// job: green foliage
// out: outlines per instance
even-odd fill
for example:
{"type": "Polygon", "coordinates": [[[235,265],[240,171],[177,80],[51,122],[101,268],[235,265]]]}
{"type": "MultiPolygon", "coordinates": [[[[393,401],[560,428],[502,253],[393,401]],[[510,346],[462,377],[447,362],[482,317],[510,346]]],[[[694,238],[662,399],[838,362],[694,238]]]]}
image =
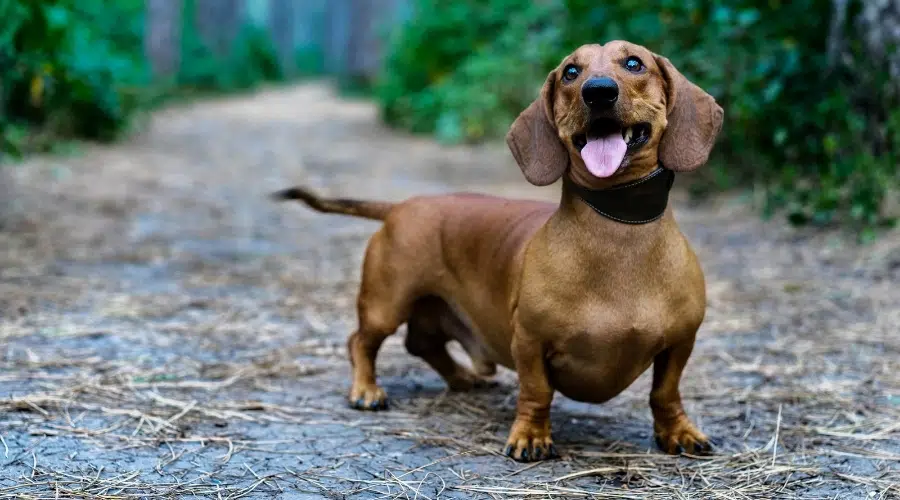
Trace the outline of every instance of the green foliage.
{"type": "Polygon", "coordinates": [[[294,60],[294,65],[298,76],[309,76],[320,75],[325,72],[325,67],[324,63],[325,57],[321,46],[312,44],[300,47],[295,51],[294,60]]]}
{"type": "MultiPolygon", "coordinates": [[[[5,20],[0,32],[0,74],[3,84],[3,149],[15,152],[24,142],[22,128],[25,123],[39,126],[56,134],[102,140],[112,140],[125,125],[136,103],[126,87],[141,85],[147,75],[139,61],[116,45],[134,43],[119,32],[116,22],[94,27],[94,16],[99,10],[84,9],[85,5],[63,0],[30,1],[20,0],[0,0],[0,16],[5,20]]],[[[106,16],[126,18],[143,5],[134,1],[124,1],[107,8],[106,16]]]]}
{"type": "Polygon", "coordinates": [[[200,92],[228,92],[252,88],[262,82],[278,81],[284,78],[284,71],[268,33],[248,23],[242,27],[225,56],[214,55],[198,36],[194,17],[194,1],[184,1],[181,70],[168,82],[154,81],[144,51],[145,0],[0,0],[0,101],[0,154],[16,156],[24,150],[50,150],[60,139],[77,138],[105,141],[114,140],[127,130],[136,113],[171,97],[200,92]]]}
{"type": "Polygon", "coordinates": [[[479,139],[500,134],[535,93],[534,83],[542,79],[547,67],[555,62],[564,37],[551,25],[566,12],[546,2],[523,6],[523,1],[505,0],[444,2],[440,0],[419,0],[415,9],[424,14],[411,18],[390,45],[384,71],[377,88],[384,119],[389,123],[420,133],[436,133],[439,138],[450,142],[479,139]]]}
{"type": "Polygon", "coordinates": [[[824,224],[842,222],[869,229],[892,221],[884,209],[886,197],[897,181],[900,145],[900,104],[883,69],[886,65],[864,53],[852,28],[853,8],[843,29],[849,40],[846,57],[830,60],[827,46],[832,17],[831,0],[675,0],[598,2],[591,0],[524,2],[501,0],[449,2],[415,0],[417,13],[392,41],[378,95],[385,120],[393,125],[452,141],[470,141],[502,135],[514,117],[534,99],[546,73],[577,45],[619,39],[634,41],[670,58],[684,74],[715,96],[725,110],[726,121],[711,171],[716,182],[729,186],[760,186],[766,191],[766,213],[786,211],[790,222],[824,224]]]}
{"type": "Polygon", "coordinates": [[[250,89],[261,83],[281,80],[284,76],[277,52],[267,32],[250,24],[245,24],[238,33],[229,51],[223,56],[218,54],[208,46],[195,28],[197,26],[195,2],[191,0],[186,0],[183,11],[182,36],[182,62],[176,81],[178,87],[185,90],[205,92],[231,92],[250,89]]]}

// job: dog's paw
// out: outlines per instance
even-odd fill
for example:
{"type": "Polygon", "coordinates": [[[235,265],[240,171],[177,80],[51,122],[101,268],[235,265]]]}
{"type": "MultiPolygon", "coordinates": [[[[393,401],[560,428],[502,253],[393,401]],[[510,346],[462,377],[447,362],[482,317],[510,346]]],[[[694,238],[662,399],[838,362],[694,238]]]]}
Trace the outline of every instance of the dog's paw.
{"type": "Polygon", "coordinates": [[[473,368],[476,374],[482,377],[491,377],[497,374],[497,367],[496,363],[482,359],[473,358],[472,361],[473,368]]]}
{"type": "Polygon", "coordinates": [[[504,449],[504,454],[509,457],[520,462],[534,462],[547,459],[558,458],[559,455],[554,445],[548,428],[547,430],[525,424],[520,424],[516,422],[513,427],[504,449]]]}
{"type": "Polygon", "coordinates": [[[683,419],[668,426],[655,425],[655,438],[657,446],[664,452],[670,454],[680,454],[685,453],[696,456],[713,454],[714,446],[709,438],[695,427],[688,419],[683,419]]]}
{"type": "Polygon", "coordinates": [[[388,409],[388,399],[385,391],[376,385],[365,387],[353,387],[348,398],[350,407],[359,410],[364,410],[375,411],[388,409]]]}

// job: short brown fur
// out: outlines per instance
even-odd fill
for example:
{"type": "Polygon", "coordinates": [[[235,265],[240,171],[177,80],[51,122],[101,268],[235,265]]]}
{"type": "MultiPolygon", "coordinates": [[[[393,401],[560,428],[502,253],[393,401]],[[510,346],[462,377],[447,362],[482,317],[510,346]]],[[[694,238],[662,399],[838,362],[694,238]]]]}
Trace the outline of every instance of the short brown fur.
{"type": "MultiPolygon", "coordinates": [[[[698,260],[675,222],[670,206],[660,220],[640,225],[622,224],[600,216],[565,188],[559,205],[463,193],[413,198],[399,204],[346,200],[324,200],[299,187],[279,193],[280,199],[300,199],[317,210],[385,220],[383,226],[372,236],[365,255],[358,304],[359,327],[347,342],[353,370],[349,401],[359,409],[384,409],[387,395],[376,383],[375,358],[383,340],[407,322],[407,350],[430,364],[456,391],[473,387],[495,372],[497,363],[517,371],[521,385],[515,419],[507,443],[507,454],[520,461],[540,460],[554,455],[549,414],[554,391],[580,401],[604,402],[620,393],[650,366],[654,367],[650,400],[657,442],[666,453],[710,451],[708,438],[685,416],[678,385],[705,313],[705,282],[698,260]],[[457,339],[473,358],[475,373],[453,361],[444,344],[457,339]]],[[[537,185],[549,185],[564,175],[585,187],[602,188],[645,176],[661,163],[674,171],[691,171],[705,163],[722,124],[722,110],[709,95],[688,81],[664,58],[626,41],[580,47],[549,74],[540,96],[513,124],[506,139],[527,180],[537,185]],[[627,156],[619,172],[606,180],[590,175],[570,137],[586,126],[588,111],[577,89],[590,75],[610,76],[621,88],[614,115],[625,125],[646,121],[653,128],[648,143],[627,156]],[[638,56],[646,67],[642,74],[629,73],[621,64],[627,56],[638,56]],[[571,62],[583,69],[577,80],[564,83],[559,74],[571,62]]]]}

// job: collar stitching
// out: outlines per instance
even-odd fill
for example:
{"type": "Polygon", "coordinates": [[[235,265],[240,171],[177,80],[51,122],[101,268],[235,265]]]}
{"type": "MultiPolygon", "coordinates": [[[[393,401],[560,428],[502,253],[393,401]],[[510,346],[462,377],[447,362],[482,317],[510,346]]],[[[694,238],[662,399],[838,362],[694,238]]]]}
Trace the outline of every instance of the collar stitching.
{"type": "Polygon", "coordinates": [[[595,191],[602,192],[607,192],[636,186],[653,179],[658,175],[665,171],[660,166],[656,170],[647,175],[647,176],[628,183],[611,187],[606,189],[597,190],[595,191]]]}
{"type": "Polygon", "coordinates": [[[643,224],[655,221],[661,218],[664,214],[665,210],[661,213],[655,217],[643,220],[635,221],[623,219],[616,217],[605,212],[601,210],[591,203],[580,196],[577,197],[583,201],[583,202],[592,208],[595,212],[608,218],[615,221],[628,224],[636,225],[643,224]]]}

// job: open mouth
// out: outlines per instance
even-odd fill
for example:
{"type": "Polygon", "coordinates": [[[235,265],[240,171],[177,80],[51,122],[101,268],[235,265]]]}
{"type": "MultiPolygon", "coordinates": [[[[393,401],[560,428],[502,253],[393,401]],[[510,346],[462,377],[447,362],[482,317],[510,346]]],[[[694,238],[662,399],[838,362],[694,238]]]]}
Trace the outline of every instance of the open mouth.
{"type": "Polygon", "coordinates": [[[607,119],[591,120],[589,128],[585,133],[575,134],[572,138],[573,145],[578,149],[589,171],[597,177],[608,177],[617,172],[622,165],[627,154],[636,150],[648,142],[650,137],[651,129],[649,123],[640,123],[625,127],[615,120],[607,119]]]}

